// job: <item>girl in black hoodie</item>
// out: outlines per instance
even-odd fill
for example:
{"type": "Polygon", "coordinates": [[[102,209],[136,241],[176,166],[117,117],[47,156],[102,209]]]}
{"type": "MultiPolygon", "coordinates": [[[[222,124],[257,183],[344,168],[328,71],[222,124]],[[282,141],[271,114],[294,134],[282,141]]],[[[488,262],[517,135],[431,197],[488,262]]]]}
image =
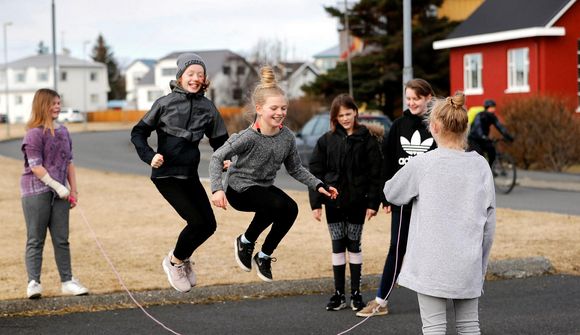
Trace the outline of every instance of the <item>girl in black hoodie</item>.
{"type": "Polygon", "coordinates": [[[197,171],[200,160],[199,141],[206,135],[214,151],[227,140],[228,136],[224,122],[214,104],[203,95],[209,84],[207,80],[205,62],[195,53],[183,53],[177,59],[177,81],[171,81],[170,85],[172,92],[156,100],[151,109],[132,130],[131,139],[141,160],[152,166],[151,179],[161,194],[187,223],[178,238],[175,247],[162,261],[162,266],[171,285],[178,291],[187,292],[196,284],[196,277],[189,260],[192,253],[216,231],[216,221],[206,193],[201,183],[197,171]],[[158,147],[155,152],[147,143],[147,139],[153,131],[157,131],[158,147]]]}
{"type": "MultiPolygon", "coordinates": [[[[434,97],[434,93],[430,84],[422,79],[412,79],[405,86],[406,103],[409,108],[404,111],[402,116],[395,121],[390,129],[388,139],[383,148],[385,159],[384,169],[385,173],[385,180],[391,179],[411,158],[436,148],[436,144],[424,120],[424,116],[428,109],[428,105],[434,97]]],[[[388,314],[387,302],[398,277],[406,250],[411,212],[411,203],[404,206],[396,206],[385,203],[384,209],[387,214],[391,212],[391,239],[388,253],[376,298],[368,303],[366,307],[355,315],[363,317],[388,314]]]]}
{"type": "Polygon", "coordinates": [[[381,174],[382,155],[379,142],[384,132],[382,127],[365,126],[358,123],[358,109],[353,99],[345,93],[336,97],[332,102],[330,114],[331,130],[320,137],[314,149],[310,162],[310,171],[323,182],[338,189],[340,193],[335,200],[325,198],[314,192],[309,193],[314,219],[321,221],[322,204],[325,205],[326,217],[332,241],[332,258],[335,286],[335,292],[326,307],[327,311],[346,309],[345,288],[346,251],[348,250],[351,276],[351,296],[350,305],[352,309],[357,311],[365,306],[360,293],[360,282],[362,263],[361,238],[364,221],[376,215],[380,203],[382,183],[381,174]],[[369,131],[372,127],[374,134],[369,131]]]}

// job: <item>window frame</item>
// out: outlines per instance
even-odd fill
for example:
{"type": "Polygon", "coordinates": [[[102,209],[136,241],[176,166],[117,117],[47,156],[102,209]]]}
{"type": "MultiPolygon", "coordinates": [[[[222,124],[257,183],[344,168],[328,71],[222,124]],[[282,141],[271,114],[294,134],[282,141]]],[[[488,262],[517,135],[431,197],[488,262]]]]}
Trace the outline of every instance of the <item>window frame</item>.
{"type": "Polygon", "coordinates": [[[483,94],[483,77],[482,79],[483,71],[483,56],[481,52],[477,53],[468,53],[463,55],[463,79],[464,93],[467,95],[479,95],[483,94]],[[473,83],[473,74],[475,70],[476,78],[477,83],[473,83]],[[475,68],[472,68],[472,64],[474,64],[472,60],[477,60],[475,68]]]}
{"type": "Polygon", "coordinates": [[[530,72],[529,47],[521,47],[519,48],[513,48],[507,50],[507,88],[504,93],[525,93],[530,92],[529,79],[530,72]],[[524,51],[523,58],[523,64],[518,64],[519,58],[517,53],[524,51]],[[520,70],[523,72],[522,81],[523,82],[519,83],[518,73],[520,70]]]}

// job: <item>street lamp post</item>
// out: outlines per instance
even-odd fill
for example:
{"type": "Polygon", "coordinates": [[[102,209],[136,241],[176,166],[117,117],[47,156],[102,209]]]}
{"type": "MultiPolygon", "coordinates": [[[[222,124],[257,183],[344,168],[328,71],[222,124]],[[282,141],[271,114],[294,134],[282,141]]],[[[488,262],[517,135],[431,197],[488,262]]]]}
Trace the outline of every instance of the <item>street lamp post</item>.
{"type": "Polygon", "coordinates": [[[5,22],[3,25],[4,48],[4,57],[5,89],[6,111],[6,137],[9,138],[10,136],[10,125],[9,104],[9,100],[8,96],[9,92],[8,64],[7,47],[7,27],[13,24],[11,22],[5,22]]]}
{"type": "Polygon", "coordinates": [[[87,110],[87,78],[86,74],[87,70],[88,62],[86,62],[86,48],[90,41],[84,41],[83,44],[83,59],[86,63],[84,64],[83,73],[83,111],[84,115],[83,120],[83,127],[85,131],[87,128],[87,124],[88,120],[87,119],[88,115],[87,110]]]}
{"type": "Polygon", "coordinates": [[[413,78],[412,51],[412,19],[411,10],[412,12],[411,0],[403,0],[403,24],[404,46],[404,53],[403,82],[403,111],[407,108],[404,85],[413,78]]]}

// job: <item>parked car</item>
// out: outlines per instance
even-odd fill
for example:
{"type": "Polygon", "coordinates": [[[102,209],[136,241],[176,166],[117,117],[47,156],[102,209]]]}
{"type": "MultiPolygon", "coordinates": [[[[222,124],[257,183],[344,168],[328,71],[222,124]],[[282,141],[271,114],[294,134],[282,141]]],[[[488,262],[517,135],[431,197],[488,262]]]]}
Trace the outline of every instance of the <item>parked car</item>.
{"type": "MultiPolygon", "coordinates": [[[[318,140],[322,135],[330,130],[330,114],[327,112],[313,116],[303,127],[300,131],[296,133],[296,142],[298,151],[303,165],[307,167],[314,148],[318,140]]],[[[382,125],[385,131],[384,136],[384,141],[387,138],[392,122],[387,116],[383,115],[367,114],[359,113],[359,122],[364,123],[378,124],[382,125]]]]}
{"type": "Polygon", "coordinates": [[[60,115],[59,113],[58,120],[60,122],[83,122],[84,120],[84,115],[78,110],[71,108],[61,108],[60,115]]]}
{"type": "Polygon", "coordinates": [[[8,119],[7,114],[0,114],[0,123],[7,123],[8,121],[8,119]]]}

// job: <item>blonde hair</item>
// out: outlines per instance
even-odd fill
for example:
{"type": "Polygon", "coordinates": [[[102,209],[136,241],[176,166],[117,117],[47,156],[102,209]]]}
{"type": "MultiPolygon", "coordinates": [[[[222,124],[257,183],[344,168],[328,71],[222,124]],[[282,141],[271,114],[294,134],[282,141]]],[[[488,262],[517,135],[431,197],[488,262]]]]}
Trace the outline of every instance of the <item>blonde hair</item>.
{"type": "Polygon", "coordinates": [[[467,111],[464,106],[465,102],[465,96],[462,91],[457,91],[454,96],[450,96],[444,99],[437,99],[435,102],[428,119],[429,123],[436,121],[441,125],[441,136],[446,138],[446,139],[460,143],[463,148],[467,147],[468,120],[467,111]]]}
{"type": "Polygon", "coordinates": [[[39,127],[43,127],[45,132],[48,129],[54,137],[54,126],[51,111],[53,104],[54,100],[56,97],[60,98],[60,95],[56,91],[46,88],[36,90],[33,100],[32,104],[32,108],[30,118],[26,125],[26,130],[39,127]]]}
{"type": "Polygon", "coordinates": [[[277,82],[273,68],[269,66],[263,66],[260,70],[260,82],[255,88],[252,95],[252,102],[253,106],[261,106],[265,104],[267,98],[271,96],[281,96],[286,97],[286,93],[279,86],[277,82]]]}

